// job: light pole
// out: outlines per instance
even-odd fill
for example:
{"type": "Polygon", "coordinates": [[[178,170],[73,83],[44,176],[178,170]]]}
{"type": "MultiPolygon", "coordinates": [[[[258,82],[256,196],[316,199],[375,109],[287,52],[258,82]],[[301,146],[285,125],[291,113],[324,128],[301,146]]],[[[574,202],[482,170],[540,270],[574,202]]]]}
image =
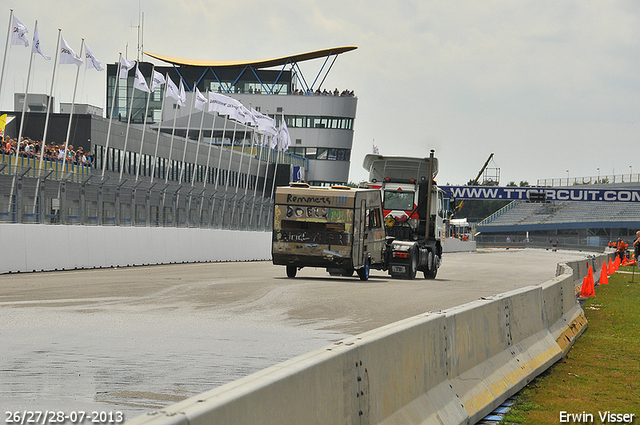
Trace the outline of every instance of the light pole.
{"type": "Polygon", "coordinates": [[[597,171],[598,174],[597,181],[596,183],[600,183],[600,169],[598,166],[597,171]]]}
{"type": "Polygon", "coordinates": [[[569,171],[568,169],[566,170],[567,174],[567,186],[569,186],[569,171]]]}

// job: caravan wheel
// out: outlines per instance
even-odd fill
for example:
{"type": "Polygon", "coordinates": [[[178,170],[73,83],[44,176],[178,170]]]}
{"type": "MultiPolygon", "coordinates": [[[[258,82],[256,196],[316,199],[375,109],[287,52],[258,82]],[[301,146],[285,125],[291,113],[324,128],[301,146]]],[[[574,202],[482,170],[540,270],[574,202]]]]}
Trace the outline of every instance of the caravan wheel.
{"type": "Polygon", "coordinates": [[[365,265],[357,271],[359,276],[360,280],[364,281],[368,280],[370,271],[370,260],[368,257],[366,261],[365,260],[365,265]]]}
{"type": "Polygon", "coordinates": [[[287,277],[291,278],[295,278],[295,277],[297,273],[297,267],[295,266],[286,266],[286,271],[287,277]]]}

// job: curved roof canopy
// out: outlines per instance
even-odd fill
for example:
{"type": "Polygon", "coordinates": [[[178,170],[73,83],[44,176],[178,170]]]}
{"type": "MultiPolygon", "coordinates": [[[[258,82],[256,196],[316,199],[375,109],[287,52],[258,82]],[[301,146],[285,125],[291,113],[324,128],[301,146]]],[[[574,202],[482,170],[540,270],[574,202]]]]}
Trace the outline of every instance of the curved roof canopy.
{"type": "Polygon", "coordinates": [[[300,62],[340,54],[357,49],[357,46],[345,46],[320,50],[277,58],[248,61],[212,61],[185,59],[177,58],[146,52],[142,52],[146,55],[174,65],[203,67],[230,68],[250,66],[256,69],[283,66],[291,62],[300,62]]]}

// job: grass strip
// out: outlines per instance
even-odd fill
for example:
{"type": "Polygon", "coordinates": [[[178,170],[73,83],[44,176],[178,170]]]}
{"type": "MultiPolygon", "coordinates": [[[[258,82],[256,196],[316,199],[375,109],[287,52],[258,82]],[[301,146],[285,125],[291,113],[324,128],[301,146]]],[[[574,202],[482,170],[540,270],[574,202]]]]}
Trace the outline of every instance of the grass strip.
{"type": "MultiPolygon", "coordinates": [[[[516,403],[503,419],[502,424],[533,424],[537,425],[567,423],[603,424],[614,423],[631,423],[640,425],[640,274],[636,268],[633,284],[631,274],[617,272],[610,276],[608,285],[601,285],[596,288],[596,296],[587,300],[583,307],[589,323],[586,331],[578,340],[565,358],[558,362],[525,387],[516,397],[516,403]],[[619,416],[600,418],[606,412],[617,414],[635,414],[634,418],[619,416]]],[[[621,267],[620,271],[632,271],[632,267],[621,267]]]]}

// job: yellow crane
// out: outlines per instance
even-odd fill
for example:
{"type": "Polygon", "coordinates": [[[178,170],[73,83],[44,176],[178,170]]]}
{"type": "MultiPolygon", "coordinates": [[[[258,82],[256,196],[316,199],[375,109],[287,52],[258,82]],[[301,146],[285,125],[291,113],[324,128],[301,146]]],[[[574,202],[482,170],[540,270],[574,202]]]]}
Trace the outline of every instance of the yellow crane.
{"type": "MultiPolygon", "coordinates": [[[[494,155],[492,152],[480,170],[476,177],[469,185],[471,186],[475,186],[477,185],[480,178],[487,167],[489,163],[492,159],[494,155]]],[[[462,201],[456,206],[455,212],[459,212],[462,207],[464,203],[464,200],[460,200],[462,201]]]]}

